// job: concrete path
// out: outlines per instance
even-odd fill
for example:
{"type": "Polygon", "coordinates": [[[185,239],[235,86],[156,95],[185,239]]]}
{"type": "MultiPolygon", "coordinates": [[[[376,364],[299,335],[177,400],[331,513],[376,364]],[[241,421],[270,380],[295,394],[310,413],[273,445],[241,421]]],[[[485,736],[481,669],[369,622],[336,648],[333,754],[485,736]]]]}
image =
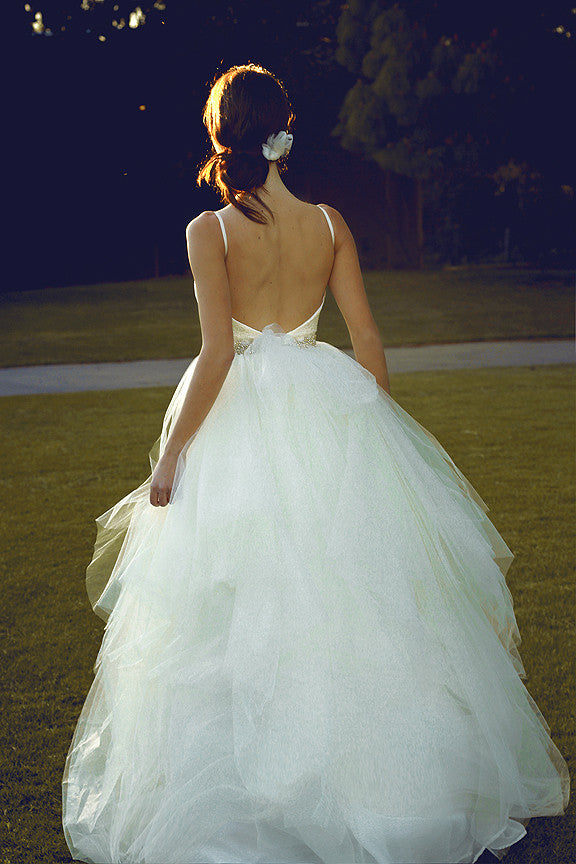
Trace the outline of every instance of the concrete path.
{"type": "MultiPolygon", "coordinates": [[[[86,364],[50,365],[0,369],[0,396],[141,388],[157,386],[175,386],[191,360],[189,359],[86,364]]],[[[438,370],[561,364],[576,363],[575,342],[570,339],[551,340],[507,341],[440,344],[412,347],[392,347],[385,349],[390,373],[438,370]]]]}

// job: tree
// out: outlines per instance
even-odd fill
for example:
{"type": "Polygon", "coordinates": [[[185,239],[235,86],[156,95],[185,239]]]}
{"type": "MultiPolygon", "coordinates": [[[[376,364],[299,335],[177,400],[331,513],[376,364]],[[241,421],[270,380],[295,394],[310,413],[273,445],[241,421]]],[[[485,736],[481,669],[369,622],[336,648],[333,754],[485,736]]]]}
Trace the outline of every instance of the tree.
{"type": "MultiPolygon", "coordinates": [[[[567,77],[570,24],[575,15],[566,3],[549,4],[545,11],[523,9],[520,27],[517,10],[489,0],[477,7],[454,2],[426,2],[422,0],[352,0],[343,10],[338,26],[338,59],[357,79],[344,99],[335,133],[344,148],[359,151],[388,171],[414,178],[420,191],[422,180],[426,180],[429,197],[444,195],[448,213],[459,191],[475,182],[490,181],[496,194],[498,169],[512,159],[527,164],[527,172],[542,172],[553,163],[547,137],[559,126],[560,110],[551,116],[549,105],[552,95],[558,91],[558,77],[567,77]],[[534,113],[548,118],[548,130],[534,128],[534,113]]],[[[567,173],[571,162],[565,154],[564,166],[567,173]]],[[[418,207],[422,208],[422,194],[417,195],[418,207]]]]}
{"type": "Polygon", "coordinates": [[[116,32],[136,30],[148,23],[148,28],[162,26],[165,22],[166,3],[162,0],[153,2],[120,0],[80,0],[64,2],[57,0],[40,0],[40,3],[24,3],[24,10],[31,33],[37,35],[63,37],[69,38],[74,35],[89,36],[103,42],[116,32]]]}

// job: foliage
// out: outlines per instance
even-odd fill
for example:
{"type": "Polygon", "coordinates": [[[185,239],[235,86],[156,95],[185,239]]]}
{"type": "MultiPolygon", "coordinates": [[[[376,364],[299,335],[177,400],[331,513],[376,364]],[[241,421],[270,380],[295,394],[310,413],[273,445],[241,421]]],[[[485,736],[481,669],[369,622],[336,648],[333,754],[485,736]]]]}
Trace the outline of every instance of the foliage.
{"type": "MultiPolygon", "coordinates": [[[[208,82],[221,67],[251,60],[266,64],[284,80],[297,108],[297,139],[291,158],[292,178],[302,178],[295,193],[307,197],[308,181],[334,153],[329,137],[346,96],[340,127],[345,144],[383,165],[416,177],[427,175],[428,235],[446,261],[445,248],[466,251],[479,227],[490,254],[508,226],[512,232],[511,249],[535,262],[539,245],[555,251],[548,262],[570,264],[568,253],[573,249],[576,180],[569,98],[576,44],[573,0],[523,5],[492,0],[473,5],[455,0],[355,0],[299,0],[277,4],[264,0],[212,0],[207,4],[169,0],[31,0],[20,5],[20,26],[15,50],[20,59],[11,101],[16,110],[8,124],[17,130],[18,148],[10,169],[19,219],[13,240],[14,281],[25,287],[127,279],[182,270],[182,228],[195,213],[218,206],[217,197],[195,187],[193,178],[207,146],[200,113],[208,82]],[[525,190],[526,212],[519,218],[514,191],[488,201],[497,187],[493,175],[512,160],[542,177],[540,198],[525,190]],[[34,212],[34,254],[30,254],[30,224],[20,201],[30,202],[25,212],[34,212]],[[483,218],[480,226],[468,217],[478,211],[483,218]]],[[[352,188],[360,202],[364,188],[342,173],[330,184],[352,188]]],[[[382,232],[375,223],[371,245],[380,244],[382,232]]]]}
{"type": "Polygon", "coordinates": [[[26,4],[25,9],[28,15],[28,22],[34,34],[46,36],[61,36],[86,35],[104,41],[113,31],[134,30],[148,23],[148,27],[164,23],[163,16],[166,10],[166,4],[163,0],[132,2],[128,0],[78,0],[74,2],[60,2],[60,0],[43,0],[40,11],[36,5],[26,4]]]}
{"type": "Polygon", "coordinates": [[[481,145],[487,143],[489,133],[478,110],[495,78],[498,62],[496,43],[498,32],[495,27],[480,43],[463,42],[457,33],[439,32],[437,16],[417,4],[359,0],[353,0],[343,12],[338,25],[338,60],[358,77],[345,98],[336,132],[348,149],[360,148],[383,168],[408,176],[426,177],[446,166],[449,160],[472,167],[478,164],[481,145]]]}
{"type": "Polygon", "coordinates": [[[440,252],[448,239],[447,257],[459,261],[466,245],[464,234],[477,229],[469,214],[481,204],[485,226],[491,221],[503,235],[512,229],[514,245],[532,261],[556,246],[572,251],[575,209],[571,204],[576,186],[568,106],[562,84],[572,79],[576,56],[576,8],[564,0],[521,8],[492,0],[479,4],[417,0],[352,0],[343,9],[337,28],[338,42],[337,58],[356,78],[345,97],[334,133],[345,147],[374,160],[383,169],[414,178],[425,178],[425,201],[431,213],[430,231],[433,246],[440,252]],[[555,237],[532,230],[531,223],[554,225],[555,237]],[[521,176],[512,178],[513,166],[521,166],[521,176]],[[506,194],[502,194],[503,181],[507,173],[506,194]],[[503,196],[497,201],[489,201],[490,196],[503,196]]]}
{"type": "Polygon", "coordinates": [[[224,28],[233,28],[241,39],[244,30],[265,28],[277,38],[288,39],[295,23],[302,31],[333,25],[339,6],[334,0],[316,0],[312,3],[296,0],[290,4],[271,4],[262,0],[213,0],[208,4],[187,3],[180,0],[79,0],[40,0],[39,4],[26,4],[24,8],[28,33],[69,39],[89,37],[103,42],[120,34],[125,37],[132,31],[151,33],[169,32],[173,44],[201,30],[206,34],[211,30],[208,41],[219,36],[224,28]]]}
{"type": "Polygon", "coordinates": [[[570,31],[561,23],[572,21],[575,29],[574,10],[565,2],[548,3],[545,11],[523,8],[521,21],[515,8],[491,0],[471,8],[468,4],[419,0],[352,0],[343,9],[337,28],[338,43],[337,60],[357,77],[344,102],[336,132],[345,147],[361,150],[384,168],[413,177],[430,177],[434,172],[458,167],[468,174],[495,169],[510,158],[521,159],[531,148],[521,137],[530,129],[534,139],[534,116],[558,86],[557,75],[565,61],[574,58],[570,31]],[[511,122],[520,123],[520,129],[510,129],[511,122]]]}

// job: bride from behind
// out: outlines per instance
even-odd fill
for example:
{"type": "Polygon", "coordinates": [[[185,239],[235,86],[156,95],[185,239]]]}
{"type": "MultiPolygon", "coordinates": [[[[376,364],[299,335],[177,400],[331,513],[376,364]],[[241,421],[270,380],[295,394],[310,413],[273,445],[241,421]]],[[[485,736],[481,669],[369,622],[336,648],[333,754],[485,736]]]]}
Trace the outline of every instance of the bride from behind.
{"type": "Polygon", "coordinates": [[[374,375],[379,385],[389,392],[389,383],[382,341],[367,300],[353,236],[339,212],[331,207],[320,208],[297,199],[284,185],[276,161],[289,153],[293,135],[282,131],[263,155],[262,136],[272,141],[275,136],[266,134],[269,128],[290,129],[293,117],[289,102],[278,82],[256,66],[231,69],[214,84],[203,115],[214,149],[199,177],[215,185],[228,205],[218,213],[204,212],[187,226],[189,261],[194,276],[203,340],[202,348],[181,417],[172,433],[151,485],[151,503],[163,506],[168,502],[179,453],[211,408],[233,358],[233,320],[246,323],[255,331],[275,322],[289,332],[322,308],[328,284],[348,327],[356,359],[374,375]],[[247,121],[247,104],[251,111],[247,121]]]}
{"type": "Polygon", "coordinates": [[[263,864],[466,864],[489,849],[498,857],[525,836],[529,818],[562,813],[568,801],[569,775],[544,719],[521,680],[525,673],[517,647],[520,638],[505,577],[513,555],[486,515],[486,506],[438,442],[391,398],[382,343],[367,301],[353,239],[343,217],[332,206],[307,204],[290,194],[277,169],[292,147],[292,110],[280,81],[259,66],[231,68],[212,86],[204,118],[214,148],[199,176],[218,187],[227,206],[195,218],[186,230],[202,332],[202,347],[176,388],[151,457],[152,476],[101,517],[86,586],[96,613],[107,621],[92,683],[70,747],[63,778],[63,825],[73,858],[92,864],[263,864]],[[327,289],[332,292],[348,327],[356,359],[315,337],[327,289]]]}

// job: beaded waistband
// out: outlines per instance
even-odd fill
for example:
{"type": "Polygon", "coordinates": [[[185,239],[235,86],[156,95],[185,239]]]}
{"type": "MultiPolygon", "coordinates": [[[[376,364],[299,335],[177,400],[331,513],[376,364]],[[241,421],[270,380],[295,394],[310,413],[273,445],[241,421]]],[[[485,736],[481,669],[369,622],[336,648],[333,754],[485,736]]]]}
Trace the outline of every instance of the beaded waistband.
{"type": "MultiPolygon", "coordinates": [[[[293,340],[298,347],[308,347],[316,344],[316,334],[310,334],[298,337],[293,337],[293,340]]],[[[243,354],[250,348],[254,340],[253,337],[249,339],[237,340],[234,343],[234,350],[236,354],[243,354]]]]}

